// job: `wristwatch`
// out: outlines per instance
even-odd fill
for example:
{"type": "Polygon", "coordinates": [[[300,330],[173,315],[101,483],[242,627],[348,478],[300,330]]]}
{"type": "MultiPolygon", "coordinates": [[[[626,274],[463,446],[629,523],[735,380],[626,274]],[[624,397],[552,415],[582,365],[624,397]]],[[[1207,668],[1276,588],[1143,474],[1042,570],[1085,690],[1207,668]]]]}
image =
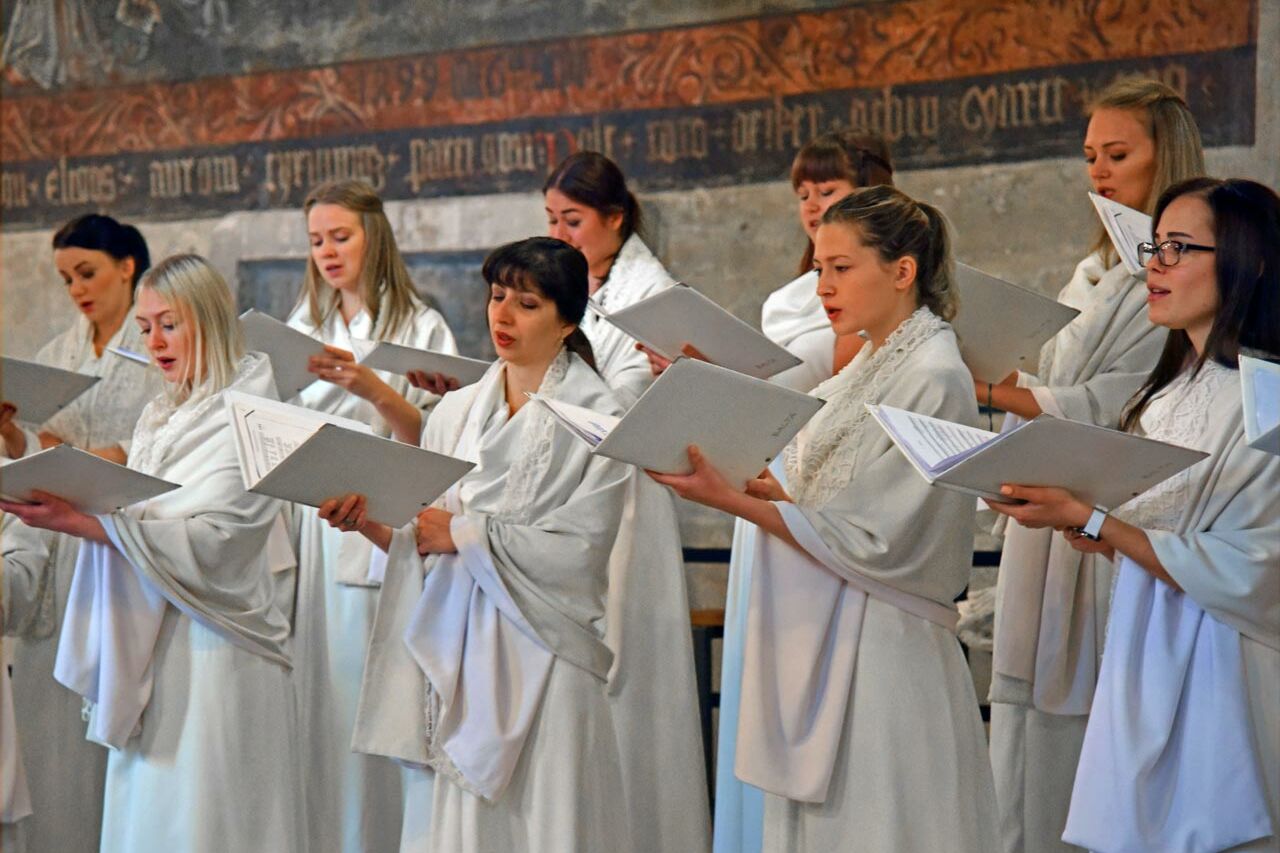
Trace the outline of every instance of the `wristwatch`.
{"type": "Polygon", "coordinates": [[[1107,511],[1099,507],[1095,506],[1090,517],[1084,526],[1079,529],[1080,535],[1093,541],[1099,541],[1101,537],[1101,529],[1108,516],[1107,511]]]}

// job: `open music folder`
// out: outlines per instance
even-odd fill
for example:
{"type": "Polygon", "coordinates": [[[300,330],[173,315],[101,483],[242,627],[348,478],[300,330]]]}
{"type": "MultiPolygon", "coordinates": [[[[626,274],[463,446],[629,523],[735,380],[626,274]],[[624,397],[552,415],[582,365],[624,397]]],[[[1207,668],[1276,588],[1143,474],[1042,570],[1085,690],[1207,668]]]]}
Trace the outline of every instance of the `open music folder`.
{"type": "Polygon", "coordinates": [[[1138,243],[1153,241],[1153,219],[1148,215],[1091,192],[1089,196],[1118,254],[1130,273],[1136,276],[1145,276],[1145,269],[1137,250],[1138,243]]]}
{"type": "Polygon", "coordinates": [[[372,434],[367,424],[239,392],[227,392],[227,413],[233,426],[242,475],[247,490],[316,508],[327,499],[350,493],[365,494],[369,519],[396,527],[405,524],[475,466],[471,463],[372,434]]]}
{"type": "Polygon", "coordinates": [[[178,484],[142,473],[65,444],[60,444],[23,458],[5,463],[0,468],[0,492],[7,501],[30,502],[36,489],[62,498],[83,512],[91,514],[106,514],[179,488],[178,484]]]}
{"type": "Polygon", "coordinates": [[[308,370],[309,357],[324,354],[324,345],[319,341],[256,309],[250,309],[240,316],[247,350],[265,353],[270,360],[278,393],[281,399],[288,400],[317,380],[317,376],[308,370]]]}
{"type": "Polygon", "coordinates": [[[0,358],[0,399],[17,407],[16,420],[36,426],[43,423],[99,381],[99,377],[87,375],[30,361],[5,356],[0,358]]]}
{"type": "Polygon", "coordinates": [[[1239,360],[1242,388],[1243,416],[1246,439],[1251,447],[1273,454],[1280,455],[1280,364],[1255,357],[1240,355],[1239,360]]]}
{"type": "Polygon", "coordinates": [[[686,357],[678,359],[660,376],[621,419],[537,395],[530,395],[532,400],[547,408],[561,425],[593,448],[593,453],[663,473],[690,473],[687,446],[697,445],[711,465],[739,488],[760,474],[823,404],[822,400],[732,370],[686,357]]]}
{"type": "Polygon", "coordinates": [[[712,363],[749,376],[765,379],[798,364],[801,360],[688,285],[679,284],[612,313],[593,308],[602,317],[647,347],[673,362],[680,355],[683,344],[691,344],[712,363]]]}
{"type": "Polygon", "coordinates": [[[977,379],[997,384],[1016,370],[1029,369],[1036,364],[1042,345],[1074,319],[1080,312],[1036,291],[1010,283],[964,264],[956,263],[956,278],[959,294],[960,310],[952,324],[958,338],[962,357],[977,379]]]}
{"type": "Polygon", "coordinates": [[[998,491],[1003,483],[1066,488],[1085,502],[1111,510],[1206,457],[1207,453],[1085,423],[1043,415],[1000,434],[891,407],[866,404],[869,411],[920,474],[930,483],[996,501],[1011,502],[998,491]]]}
{"type": "Polygon", "coordinates": [[[357,361],[373,369],[403,375],[412,370],[419,370],[429,374],[438,373],[457,380],[460,387],[472,384],[484,376],[493,362],[429,350],[425,350],[387,342],[352,339],[352,345],[357,361]]]}

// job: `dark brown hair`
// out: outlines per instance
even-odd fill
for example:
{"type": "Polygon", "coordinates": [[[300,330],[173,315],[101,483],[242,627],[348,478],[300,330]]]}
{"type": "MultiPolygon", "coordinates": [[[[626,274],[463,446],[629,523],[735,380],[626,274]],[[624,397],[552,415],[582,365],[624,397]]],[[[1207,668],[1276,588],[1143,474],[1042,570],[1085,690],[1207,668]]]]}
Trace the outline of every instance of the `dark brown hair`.
{"type": "Polygon", "coordinates": [[[635,195],[628,189],[624,175],[615,162],[602,154],[592,151],[581,151],[566,157],[548,177],[543,186],[543,194],[554,188],[574,201],[591,208],[604,216],[620,212],[622,216],[620,236],[623,243],[633,234],[642,231],[642,214],[635,195]]]}
{"type": "Polygon", "coordinates": [[[533,237],[500,246],[488,255],[482,265],[482,276],[487,285],[495,285],[520,291],[532,291],[548,298],[555,304],[561,320],[577,326],[564,340],[565,347],[595,369],[596,365],[591,345],[580,325],[588,305],[588,266],[584,255],[565,242],[551,237],[533,237]]]}
{"type": "Polygon", "coordinates": [[[1133,397],[1122,416],[1121,428],[1132,432],[1147,404],[1194,360],[1193,375],[1210,359],[1236,370],[1241,348],[1257,350],[1270,358],[1280,357],[1280,236],[1280,198],[1272,189],[1251,180],[1199,177],[1170,186],[1158,199],[1153,219],[1153,231],[1158,228],[1161,217],[1171,203],[1182,196],[1202,197],[1212,213],[1214,236],[1214,272],[1219,302],[1203,352],[1197,355],[1186,330],[1170,329],[1162,354],[1145,383],[1133,397]]]}
{"type": "Polygon", "coordinates": [[[132,284],[136,285],[150,266],[150,253],[144,238],[136,227],[122,223],[107,215],[92,213],[74,218],[63,225],[52,237],[52,249],[78,248],[103,252],[118,262],[130,257],[135,262],[132,284]]]}
{"type": "MultiPolygon", "coordinates": [[[[893,165],[888,143],[878,134],[850,130],[826,132],[814,138],[799,150],[792,164],[790,178],[794,190],[804,181],[819,183],[837,180],[846,180],[858,188],[880,185],[893,185],[893,165]]],[[[806,239],[807,245],[798,269],[798,274],[802,275],[812,269],[814,248],[812,240],[806,239]]]]}

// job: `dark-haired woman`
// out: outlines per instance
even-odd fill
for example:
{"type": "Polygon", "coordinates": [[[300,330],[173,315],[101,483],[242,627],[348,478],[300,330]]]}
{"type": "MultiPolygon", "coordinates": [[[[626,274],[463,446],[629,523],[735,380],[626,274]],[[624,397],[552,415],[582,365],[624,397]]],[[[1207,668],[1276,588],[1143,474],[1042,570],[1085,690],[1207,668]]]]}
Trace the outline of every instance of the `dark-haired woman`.
{"type": "Polygon", "coordinates": [[[1112,556],[1118,566],[1100,674],[1076,775],[1064,839],[1100,853],[1140,850],[1280,850],[1280,582],[1280,458],[1250,447],[1244,438],[1238,355],[1280,358],[1280,204],[1275,192],[1253,181],[1199,178],[1170,187],[1156,205],[1153,242],[1146,245],[1150,321],[1170,330],[1159,362],[1126,410],[1123,428],[1160,440],[1205,451],[1209,457],[1156,486],[1109,516],[1060,489],[1007,485],[1006,493],[1027,503],[993,507],[1028,527],[1057,529],[1076,550],[1112,556]]]}
{"type": "Polygon", "coordinates": [[[641,569],[667,573],[679,565],[678,535],[669,499],[631,467],[595,456],[526,393],[615,415],[623,408],[593,367],[590,346],[579,326],[587,305],[587,264],[581,253],[561,241],[539,237],[500,247],[485,261],[491,337],[500,358],[481,381],[446,395],[427,420],[425,447],[472,461],[478,465],[412,525],[396,532],[366,521],[359,496],[329,502],[320,513],[346,529],[359,529],[388,554],[354,742],[355,748],[423,766],[409,782],[401,850],[537,853],[635,850],[609,688],[614,656],[607,642],[611,563],[634,559],[641,569]]]}
{"type": "MultiPolygon", "coordinates": [[[[639,849],[705,850],[710,832],[698,718],[691,639],[688,629],[687,583],[682,567],[674,564],[660,572],[617,561],[610,579],[609,647],[619,659],[611,678],[625,782],[635,841],[639,849]]],[[[587,261],[592,298],[606,311],[615,311],[673,285],[672,279],[639,237],[640,210],[616,164],[595,152],[581,152],[566,159],[546,181],[544,192],[550,233],[580,250],[587,261]]],[[[638,350],[633,339],[589,310],[580,325],[591,343],[598,371],[627,409],[653,380],[648,355],[638,350]]]]}
{"type": "Polygon", "coordinates": [[[690,476],[652,475],[684,497],[741,517],[757,526],[745,637],[735,774],[765,791],[763,850],[773,853],[855,849],[872,853],[906,851],[991,851],[996,845],[994,790],[972,680],[956,637],[954,598],[968,582],[974,515],[972,499],[928,486],[869,414],[866,403],[894,406],[962,423],[977,420],[970,379],[947,321],[956,309],[947,229],[939,211],[887,186],[858,190],[827,210],[814,242],[820,296],[837,334],[868,333],[868,342],[848,366],[811,392],[828,402],[797,436],[785,453],[786,486],[768,474],[738,492],[692,448],[690,476]]]}
{"type": "MultiPolygon", "coordinates": [[[[1105,557],[1077,553],[1047,531],[1007,527],[997,584],[991,704],[991,754],[1001,812],[1003,853],[1050,853],[1072,849],[1060,840],[1077,760],[1096,680],[1113,568],[1105,557]]],[[[1029,420],[1042,413],[1115,428],[1126,400],[1139,386],[1158,356],[1164,333],[1146,318],[1146,290],[1140,278],[1127,272],[1102,228],[1094,251],[1080,263],[1057,299],[1082,312],[1043,347],[1036,376],[1021,373],[1000,384],[976,383],[977,400],[1029,420]]],[[[1093,102],[1083,147],[1093,191],[1124,205],[1150,213],[1161,192],[1174,182],[1204,173],[1199,131],[1183,99],[1167,85],[1153,80],[1125,78],[1103,90],[1093,102]]]]}
{"type": "MultiPolygon", "coordinates": [[[[158,393],[163,383],[157,371],[118,352],[145,353],[141,335],[131,316],[136,282],[151,264],[148,248],[138,229],[106,216],[91,213],[68,222],[52,238],[54,263],[79,314],[76,322],[41,348],[34,360],[49,365],[100,377],[100,381],[36,430],[22,429],[12,422],[12,409],[1,416],[5,451],[11,457],[25,456],[58,443],[68,443],[124,463],[136,421],[146,402],[158,393]]],[[[55,633],[64,609],[78,550],[77,539],[19,524],[6,525],[5,537],[40,538],[42,543],[28,543],[32,549],[49,553],[44,607],[31,633],[13,643],[13,685],[18,734],[28,759],[27,770],[34,814],[24,822],[30,850],[96,850],[101,820],[106,754],[101,747],[85,741],[80,699],[55,682],[52,675],[56,648],[55,633]]]]}
{"type": "MultiPolygon", "coordinates": [[[[568,156],[547,179],[543,189],[549,236],[565,241],[583,253],[588,262],[591,298],[606,313],[618,310],[674,285],[675,281],[641,239],[642,212],[618,165],[600,153],[585,151],[568,156]]],[[[636,349],[634,339],[589,310],[581,325],[595,352],[599,372],[625,406],[629,407],[653,380],[647,356],[636,349]]]]}
{"type": "MultiPolygon", "coordinates": [[[[864,340],[855,333],[837,337],[818,294],[818,273],[813,269],[814,238],[826,210],[858,188],[893,183],[889,147],[880,136],[850,131],[825,133],[806,144],[797,154],[791,168],[791,182],[797,201],[797,213],[807,239],[797,278],[770,294],[762,307],[761,328],[768,337],[802,360],[800,364],[773,377],[771,381],[806,392],[838,372],[853,359],[864,340]]],[[[714,853],[755,853],[760,850],[763,807],[763,792],[738,780],[734,774],[741,667],[755,528],[743,520],[735,521],[721,671],[715,806],[714,853]]]]}

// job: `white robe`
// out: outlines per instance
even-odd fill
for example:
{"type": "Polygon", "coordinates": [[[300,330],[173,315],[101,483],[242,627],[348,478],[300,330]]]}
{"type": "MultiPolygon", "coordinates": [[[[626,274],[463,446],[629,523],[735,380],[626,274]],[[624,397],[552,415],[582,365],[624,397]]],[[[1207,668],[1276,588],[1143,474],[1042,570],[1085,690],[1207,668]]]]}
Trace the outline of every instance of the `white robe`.
{"type": "MultiPolygon", "coordinates": [[[[653,381],[647,355],[635,349],[636,340],[588,309],[580,326],[591,343],[597,369],[625,409],[630,407],[653,381]]],[[[637,234],[632,234],[622,246],[612,265],[605,283],[593,296],[595,303],[607,312],[617,311],[672,286],[676,283],[662,264],[637,234]]]]}
{"type": "Polygon", "coordinates": [[[758,531],[745,641],[736,775],[766,790],[764,844],[766,851],[829,851],[853,845],[864,851],[939,850],[990,851],[995,843],[995,801],[972,680],[954,632],[954,598],[968,582],[974,506],[971,498],[928,486],[864,410],[866,401],[898,406],[953,421],[972,422],[977,417],[969,379],[950,328],[920,308],[876,351],[867,345],[842,372],[813,391],[829,403],[799,434],[787,454],[787,485],[796,502],[776,504],[805,553],[758,531]]]}
{"type": "MultiPolygon", "coordinates": [[[[428,849],[438,852],[634,850],[629,796],[665,802],[656,791],[627,791],[616,725],[618,699],[631,696],[625,678],[646,676],[645,668],[625,664],[628,646],[622,642],[617,660],[606,639],[617,635],[607,621],[615,609],[609,598],[619,548],[648,548],[677,539],[667,496],[627,466],[592,455],[533,404],[508,418],[501,363],[481,382],[447,396],[428,421],[425,447],[474,459],[480,464],[446,497],[460,554],[417,559],[410,529],[398,531],[389,555],[357,723],[356,748],[436,768],[428,849]]],[[[610,414],[621,409],[603,381],[575,356],[563,352],[548,370],[541,392],[610,414]]],[[[678,821],[648,833],[668,850],[694,836],[670,834],[678,821]]],[[[700,750],[685,763],[695,780],[663,779],[678,786],[702,785],[700,750]]],[[[409,804],[406,820],[421,823],[426,804],[409,804]]],[[[678,715],[695,711],[669,705],[677,737],[683,737],[678,715]]],[[[705,799],[684,808],[705,810],[705,799]]],[[[666,684],[680,686],[679,678],[667,675],[666,684]]]]}
{"type": "MultiPolygon", "coordinates": [[[[221,394],[198,391],[177,408],[161,396],[146,407],[135,432],[130,467],[180,484],[182,488],[110,515],[99,516],[112,544],[83,543],[60,636],[55,677],[96,703],[89,730],[112,747],[108,760],[101,851],[148,851],[297,850],[299,846],[296,724],[289,675],[287,617],[276,608],[273,571],[293,565],[279,521],[280,502],[245,491],[221,394]]],[[[230,388],[272,398],[275,393],[268,360],[257,353],[243,357],[230,388]]]]}
{"type": "MultiPolygon", "coordinates": [[[[363,536],[339,531],[318,518],[316,508],[295,506],[292,512],[299,566],[295,612],[295,686],[298,696],[301,729],[307,748],[302,755],[307,830],[311,849],[357,853],[392,849],[398,841],[401,821],[401,783],[399,770],[388,763],[352,752],[351,742],[368,638],[376,606],[376,590],[367,578],[371,549],[363,536]]],[[[380,339],[415,348],[457,353],[455,341],[441,314],[415,300],[415,314],[396,335],[381,337],[364,310],[347,324],[336,310],[319,329],[312,325],[306,305],[299,306],[289,319],[290,325],[328,344],[351,351],[353,339],[380,339]]],[[[318,381],[304,389],[292,403],[368,423],[382,436],[391,431],[371,403],[330,382],[318,381]]],[[[379,377],[424,412],[440,398],[410,386],[405,377],[378,371],[379,377]]]]}
{"type": "MultiPolygon", "coordinates": [[[[991,752],[1001,812],[1002,849],[1007,853],[1047,853],[1071,849],[1060,840],[1077,759],[1098,669],[1113,567],[1105,557],[1078,553],[1052,531],[1007,525],[997,583],[992,687],[991,752]]],[[[1058,300],[1083,312],[1043,347],[1038,377],[1021,375],[1019,384],[1030,388],[1040,406],[1047,414],[1113,427],[1118,424],[1122,408],[1153,368],[1167,334],[1147,319],[1145,285],[1118,264],[1107,270],[1096,253],[1082,261],[1058,300]]]]}
{"type": "MultiPolygon", "coordinates": [[[[756,531],[754,524],[735,518],[728,579],[721,661],[720,695],[716,751],[714,853],[757,853],[761,848],[761,828],[763,817],[763,792],[737,779],[734,773],[744,632],[756,531]]],[[[816,292],[818,280],[816,271],[807,272],[772,293],[764,302],[760,325],[765,335],[804,362],[772,377],[770,381],[805,393],[832,376],[836,337],[816,292]]],[[[786,480],[780,464],[774,466],[776,476],[786,480]]]]}
{"type": "Polygon", "coordinates": [[[1143,434],[1205,451],[1211,456],[1132,501],[1115,514],[1146,530],[1157,559],[1183,591],[1157,580],[1127,558],[1120,563],[1100,677],[1086,733],[1066,827],[1066,838],[1102,853],[1155,850],[1204,851],[1280,850],[1280,675],[1280,458],[1249,447],[1243,436],[1240,380],[1236,370],[1209,362],[1190,382],[1185,372],[1149,403],[1140,420],[1143,434]]]}
{"type": "MultiPolygon", "coordinates": [[[[52,675],[56,650],[56,626],[60,624],[80,543],[77,539],[48,531],[31,529],[20,523],[7,525],[4,535],[29,541],[4,547],[40,551],[48,555],[40,593],[29,625],[12,644],[13,694],[17,732],[28,757],[27,772],[34,814],[23,824],[31,850],[96,850],[101,819],[106,756],[100,748],[85,741],[80,698],[56,683],[52,675]]],[[[104,350],[101,356],[94,354],[91,325],[83,316],[43,346],[34,358],[36,362],[101,377],[100,381],[41,426],[76,446],[89,449],[117,445],[127,450],[140,411],[164,384],[157,370],[104,350]]],[[[130,315],[107,345],[142,354],[146,352],[138,327],[130,315]]],[[[36,430],[26,430],[28,455],[40,451],[36,430]]]]}
{"type": "MultiPolygon", "coordinates": [[[[21,746],[18,739],[8,659],[11,645],[7,638],[28,633],[36,622],[41,603],[49,598],[48,589],[50,577],[48,554],[40,537],[33,535],[22,537],[6,535],[11,527],[22,525],[15,516],[3,515],[0,519],[0,541],[3,545],[0,567],[0,710],[0,851],[7,853],[23,853],[27,848],[25,844],[26,827],[19,822],[32,813],[30,794],[21,746]]],[[[24,526],[25,531],[32,534],[37,532],[24,526]]]]}

